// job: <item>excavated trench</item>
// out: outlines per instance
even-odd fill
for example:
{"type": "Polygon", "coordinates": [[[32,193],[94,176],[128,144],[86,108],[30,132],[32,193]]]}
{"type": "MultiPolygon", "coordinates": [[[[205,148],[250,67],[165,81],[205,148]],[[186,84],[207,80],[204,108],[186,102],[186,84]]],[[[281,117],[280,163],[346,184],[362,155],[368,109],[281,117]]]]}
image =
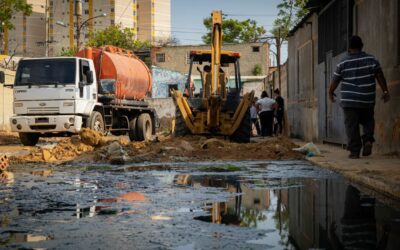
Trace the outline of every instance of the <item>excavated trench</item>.
{"type": "Polygon", "coordinates": [[[223,249],[341,249],[351,246],[366,249],[400,249],[400,205],[394,201],[388,200],[367,190],[361,190],[333,172],[317,168],[304,161],[262,161],[211,161],[168,163],[127,164],[118,166],[106,164],[85,164],[69,163],[44,167],[33,164],[12,168],[12,172],[5,172],[0,187],[0,248],[9,249],[223,249]]]}

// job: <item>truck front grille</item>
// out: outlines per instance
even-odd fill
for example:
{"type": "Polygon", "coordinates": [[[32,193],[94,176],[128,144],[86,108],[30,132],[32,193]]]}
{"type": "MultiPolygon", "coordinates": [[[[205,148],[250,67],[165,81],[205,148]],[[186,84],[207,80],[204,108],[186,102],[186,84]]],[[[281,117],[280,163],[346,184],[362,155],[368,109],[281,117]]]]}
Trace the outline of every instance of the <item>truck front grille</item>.
{"type": "Polygon", "coordinates": [[[54,114],[59,113],[59,107],[28,107],[27,112],[28,110],[28,114],[54,114]]]}
{"type": "Polygon", "coordinates": [[[56,125],[32,125],[29,127],[33,130],[48,130],[55,129],[56,127],[56,125]]]}

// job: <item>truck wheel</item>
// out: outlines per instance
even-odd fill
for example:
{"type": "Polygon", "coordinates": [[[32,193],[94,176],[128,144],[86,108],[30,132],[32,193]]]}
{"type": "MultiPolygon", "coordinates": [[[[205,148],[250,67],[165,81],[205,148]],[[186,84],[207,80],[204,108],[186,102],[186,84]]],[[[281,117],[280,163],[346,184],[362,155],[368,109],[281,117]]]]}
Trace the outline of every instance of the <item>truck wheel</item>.
{"type": "Polygon", "coordinates": [[[176,137],[182,137],[190,134],[190,132],[186,125],[186,124],[178,107],[176,107],[175,118],[175,126],[173,129],[173,135],[176,137]]]}
{"type": "Polygon", "coordinates": [[[137,117],[132,118],[129,122],[129,129],[128,133],[130,141],[138,141],[137,135],[136,128],[137,117]]]}
{"type": "Polygon", "coordinates": [[[21,142],[24,146],[34,146],[38,143],[40,135],[36,133],[19,133],[19,137],[21,142]]]}
{"type": "Polygon", "coordinates": [[[150,115],[146,113],[142,113],[144,114],[139,115],[136,125],[136,130],[137,140],[140,141],[146,140],[150,140],[152,135],[152,121],[150,115]]]}
{"type": "Polygon", "coordinates": [[[101,113],[97,111],[93,111],[87,121],[86,127],[98,132],[104,133],[105,128],[104,127],[104,121],[101,113]]]}
{"type": "Polygon", "coordinates": [[[241,143],[248,143],[250,142],[251,132],[251,127],[252,129],[250,115],[250,110],[248,109],[238,129],[230,136],[230,140],[234,142],[241,143]]]}

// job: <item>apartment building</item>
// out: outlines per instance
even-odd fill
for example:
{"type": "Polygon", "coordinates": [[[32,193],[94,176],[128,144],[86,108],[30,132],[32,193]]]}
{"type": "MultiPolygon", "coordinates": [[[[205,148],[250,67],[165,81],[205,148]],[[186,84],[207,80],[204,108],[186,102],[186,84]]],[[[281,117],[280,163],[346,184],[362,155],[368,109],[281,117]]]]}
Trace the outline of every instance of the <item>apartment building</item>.
{"type": "MultiPolygon", "coordinates": [[[[151,41],[153,44],[159,40],[158,36],[166,37],[170,37],[171,15],[170,0],[82,0],[82,11],[81,24],[83,24],[80,30],[81,34],[80,36],[81,44],[84,44],[90,33],[95,31],[104,29],[111,25],[119,25],[123,28],[132,28],[136,37],[134,38],[144,41],[151,41]]],[[[50,55],[57,55],[64,49],[70,48],[76,46],[76,17],[74,16],[75,6],[74,0],[50,0],[50,7],[49,30],[50,40],[54,41],[50,47],[50,55]],[[65,24],[63,26],[58,24],[65,24]]]]}
{"type": "Polygon", "coordinates": [[[156,45],[161,44],[171,38],[171,0],[137,0],[137,11],[138,27],[138,31],[137,35],[139,40],[147,41],[151,41],[151,43],[156,45]]]}
{"type": "MultiPolygon", "coordinates": [[[[5,32],[4,43],[2,48],[6,54],[11,54],[15,49],[17,55],[30,57],[47,55],[52,56],[60,55],[61,50],[76,47],[77,33],[75,10],[75,0],[26,0],[33,6],[33,13],[29,17],[18,13],[13,16],[15,29],[5,32]]],[[[167,40],[171,35],[171,0],[81,0],[82,4],[82,10],[80,34],[80,42],[81,46],[85,44],[90,32],[104,29],[111,25],[120,25],[124,28],[132,28],[137,39],[144,41],[150,41],[154,44],[167,40]]]]}
{"type": "Polygon", "coordinates": [[[46,0],[27,0],[27,3],[32,4],[32,13],[30,16],[26,16],[21,13],[15,13],[12,17],[12,21],[14,25],[14,29],[9,30],[5,30],[1,52],[10,55],[14,54],[29,57],[41,56],[45,55],[46,47],[46,8],[47,10],[46,0]]]}

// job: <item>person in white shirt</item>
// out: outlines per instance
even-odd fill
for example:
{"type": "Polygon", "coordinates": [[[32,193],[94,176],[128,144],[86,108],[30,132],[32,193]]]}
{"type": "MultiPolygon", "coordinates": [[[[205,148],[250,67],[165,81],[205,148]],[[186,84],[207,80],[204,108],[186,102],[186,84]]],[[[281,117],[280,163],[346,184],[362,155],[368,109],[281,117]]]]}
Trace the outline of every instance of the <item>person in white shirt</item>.
{"type": "Polygon", "coordinates": [[[263,91],[261,95],[261,99],[257,101],[257,108],[260,119],[261,125],[261,135],[264,136],[272,136],[273,128],[273,124],[274,110],[276,107],[276,101],[273,99],[268,97],[267,91],[263,91]]]}
{"type": "Polygon", "coordinates": [[[250,114],[252,123],[255,127],[257,132],[257,136],[260,136],[261,134],[261,132],[258,120],[258,113],[256,105],[256,103],[258,99],[256,96],[253,101],[252,106],[250,108],[250,114]]]}

